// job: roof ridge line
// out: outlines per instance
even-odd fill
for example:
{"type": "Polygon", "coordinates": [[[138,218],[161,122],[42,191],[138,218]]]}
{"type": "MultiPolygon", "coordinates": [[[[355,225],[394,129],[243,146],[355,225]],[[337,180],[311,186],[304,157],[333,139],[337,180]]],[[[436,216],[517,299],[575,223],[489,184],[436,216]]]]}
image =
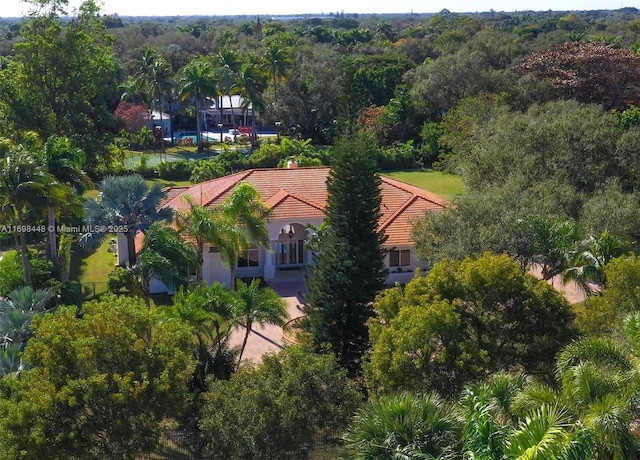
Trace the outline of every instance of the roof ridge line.
{"type": "Polygon", "coordinates": [[[271,207],[274,207],[283,202],[286,198],[291,197],[301,202],[317,209],[325,213],[325,209],[317,204],[305,198],[299,196],[284,189],[280,188],[277,192],[270,196],[265,202],[269,205],[269,201],[273,199],[282,192],[282,196],[275,201],[271,207]]]}
{"type": "Polygon", "coordinates": [[[384,222],[379,224],[376,230],[378,232],[382,231],[387,227],[401,214],[413,203],[420,197],[416,194],[411,194],[413,195],[409,198],[388,218],[384,222]]]}
{"type": "MultiPolygon", "coordinates": [[[[222,195],[233,187],[237,186],[239,182],[243,181],[244,180],[253,173],[254,169],[250,169],[248,170],[241,171],[237,173],[234,173],[241,177],[236,181],[232,182],[229,186],[225,188],[219,193],[209,201],[209,202],[218,197],[222,195]]],[[[231,176],[225,176],[228,177],[235,175],[233,174],[229,175],[231,176]]],[[[212,181],[217,179],[211,179],[211,181],[212,181]]],[[[200,183],[201,187],[203,183],[200,183]]]]}

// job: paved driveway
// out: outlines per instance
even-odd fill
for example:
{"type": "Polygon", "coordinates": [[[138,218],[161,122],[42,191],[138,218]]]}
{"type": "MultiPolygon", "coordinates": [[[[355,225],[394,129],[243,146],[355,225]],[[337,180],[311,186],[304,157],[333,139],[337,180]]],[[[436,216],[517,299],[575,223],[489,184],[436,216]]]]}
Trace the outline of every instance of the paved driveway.
{"type": "MultiPolygon", "coordinates": [[[[243,356],[243,361],[250,360],[255,362],[259,361],[263,354],[270,352],[275,352],[281,350],[284,346],[283,332],[282,328],[278,326],[268,325],[263,326],[255,325],[249,335],[246,347],[243,356]]],[[[277,277],[274,281],[269,283],[269,286],[279,294],[285,301],[287,305],[288,320],[296,318],[303,314],[298,307],[305,302],[301,295],[305,289],[303,273],[300,269],[293,271],[285,271],[279,272],[277,277]]],[[[229,341],[231,347],[242,345],[246,330],[243,326],[238,326],[232,331],[229,341]]]]}

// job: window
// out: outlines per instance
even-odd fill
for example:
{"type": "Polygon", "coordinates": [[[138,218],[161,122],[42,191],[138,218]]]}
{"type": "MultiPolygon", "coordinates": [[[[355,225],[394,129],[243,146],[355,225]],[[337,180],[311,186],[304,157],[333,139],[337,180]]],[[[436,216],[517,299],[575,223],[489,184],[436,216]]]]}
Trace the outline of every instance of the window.
{"type": "Polygon", "coordinates": [[[405,249],[401,250],[393,250],[389,251],[389,267],[401,267],[410,266],[411,262],[410,251],[409,249],[405,249]]]}
{"type": "Polygon", "coordinates": [[[237,266],[239,268],[255,267],[259,266],[259,249],[254,247],[247,249],[246,253],[238,257],[237,266]]]}

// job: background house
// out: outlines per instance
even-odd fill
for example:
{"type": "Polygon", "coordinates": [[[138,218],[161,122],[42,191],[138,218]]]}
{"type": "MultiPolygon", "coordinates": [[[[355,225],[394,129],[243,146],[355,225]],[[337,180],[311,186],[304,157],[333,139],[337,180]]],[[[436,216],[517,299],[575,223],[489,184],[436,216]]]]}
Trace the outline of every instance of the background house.
{"type": "Polygon", "coordinates": [[[250,102],[247,107],[243,107],[246,101],[242,96],[236,95],[229,96],[224,96],[211,99],[211,106],[202,110],[203,118],[203,127],[205,131],[217,131],[219,123],[223,123],[224,127],[252,126],[253,110],[250,102]]]}
{"type": "Polygon", "coordinates": [[[149,116],[146,121],[146,127],[155,133],[155,128],[159,126],[162,130],[164,137],[170,138],[172,132],[171,125],[171,115],[163,112],[162,114],[158,111],[150,111],[149,116]]]}

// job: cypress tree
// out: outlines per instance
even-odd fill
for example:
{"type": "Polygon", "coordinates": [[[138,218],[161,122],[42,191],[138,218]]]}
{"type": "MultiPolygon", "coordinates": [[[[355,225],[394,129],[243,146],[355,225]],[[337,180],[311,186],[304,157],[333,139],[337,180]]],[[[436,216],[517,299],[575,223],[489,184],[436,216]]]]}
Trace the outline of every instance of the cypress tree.
{"type": "Polygon", "coordinates": [[[308,315],[307,327],[313,335],[313,343],[317,350],[325,349],[328,344],[340,363],[354,375],[359,374],[363,352],[369,347],[367,321],[373,313],[371,304],[379,290],[384,287],[387,271],[383,263],[385,237],[376,232],[381,213],[381,181],[377,172],[375,155],[376,146],[372,138],[359,136],[349,140],[343,140],[337,144],[332,159],[332,169],[327,180],[328,198],[326,225],[318,239],[316,251],[306,279],[308,294],[304,312],[308,315]]]}

